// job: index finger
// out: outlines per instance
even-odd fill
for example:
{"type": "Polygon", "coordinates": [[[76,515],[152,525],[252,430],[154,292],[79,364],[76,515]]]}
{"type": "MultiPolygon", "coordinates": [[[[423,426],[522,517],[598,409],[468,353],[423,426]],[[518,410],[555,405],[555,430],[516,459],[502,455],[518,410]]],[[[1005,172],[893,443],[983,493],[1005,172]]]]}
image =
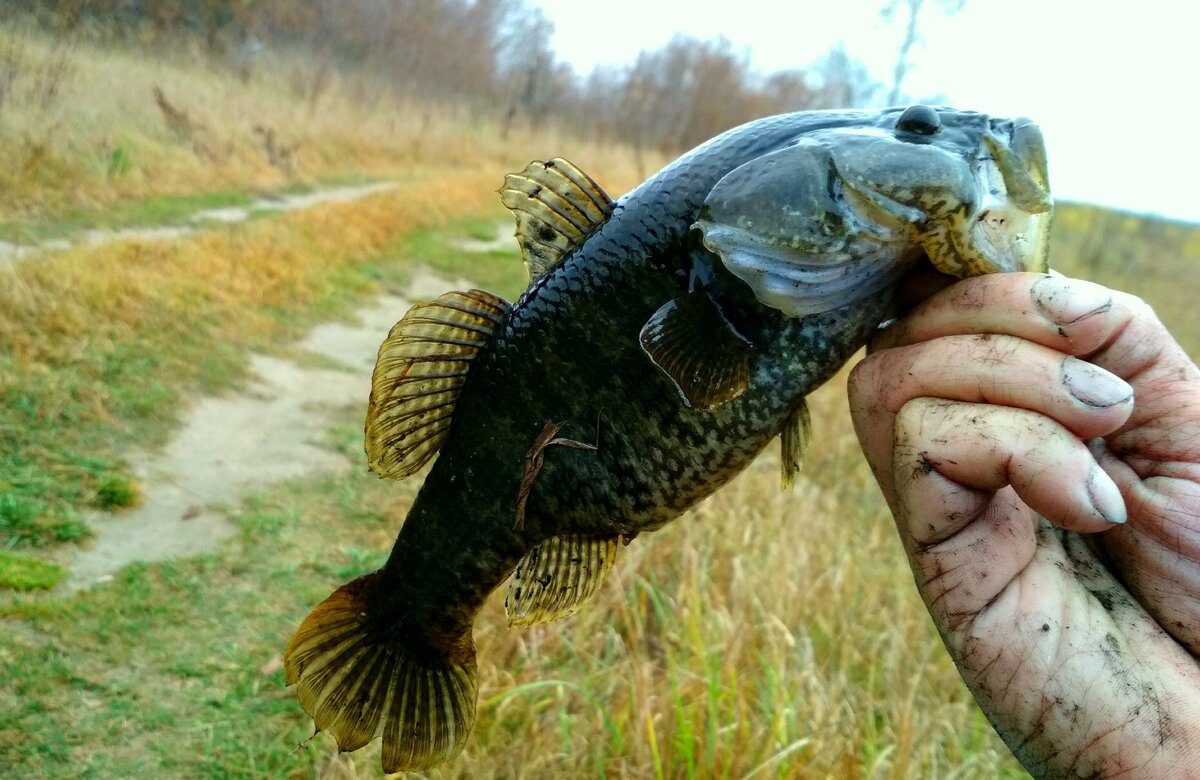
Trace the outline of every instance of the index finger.
{"type": "Polygon", "coordinates": [[[1133,315],[1130,303],[1137,300],[1091,282],[1046,274],[1007,273],[989,275],[963,280],[927,298],[873,340],[872,351],[921,342],[945,336],[990,333],[1008,334],[1075,356],[1088,355],[1104,347],[1133,315]]]}
{"type": "MultiPolygon", "coordinates": [[[[1124,430],[1109,442],[1122,452],[1135,452],[1157,465],[1169,462],[1195,464],[1200,462],[1200,372],[1146,303],[1134,296],[1083,280],[1042,274],[1004,273],[966,279],[934,294],[876,336],[871,345],[872,352],[934,340],[946,336],[1005,334],[1045,346],[1062,353],[1082,358],[1131,383],[1138,399],[1124,430]]],[[[1149,465],[1138,472],[1143,479],[1154,471],[1149,465]]]]}

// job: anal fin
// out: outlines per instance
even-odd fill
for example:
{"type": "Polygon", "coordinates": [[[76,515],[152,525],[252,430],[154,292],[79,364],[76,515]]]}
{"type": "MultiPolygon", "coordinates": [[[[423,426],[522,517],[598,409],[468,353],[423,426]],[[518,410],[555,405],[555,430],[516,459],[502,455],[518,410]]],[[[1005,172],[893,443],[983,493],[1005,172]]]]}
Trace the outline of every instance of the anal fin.
{"type": "Polygon", "coordinates": [[[811,418],[806,402],[802,399],[788,416],[783,425],[780,436],[781,440],[781,486],[784,491],[792,488],[796,477],[800,470],[811,439],[811,418]]]}
{"type": "Polygon", "coordinates": [[[562,535],[550,538],[531,549],[519,563],[510,582],[505,607],[510,626],[524,626],[553,621],[573,614],[596,594],[614,565],[621,536],[603,537],[590,537],[575,535],[562,535]]]}

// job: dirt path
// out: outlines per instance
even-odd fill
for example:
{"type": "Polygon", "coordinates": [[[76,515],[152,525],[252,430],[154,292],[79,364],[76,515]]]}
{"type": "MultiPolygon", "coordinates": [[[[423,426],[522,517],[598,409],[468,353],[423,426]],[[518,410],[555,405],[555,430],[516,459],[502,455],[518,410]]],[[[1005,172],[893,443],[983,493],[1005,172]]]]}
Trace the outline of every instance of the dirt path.
{"type": "Polygon", "coordinates": [[[46,252],[67,250],[75,246],[99,246],[123,239],[156,240],[171,240],[190,235],[216,225],[243,222],[256,213],[293,211],[328,203],[350,202],[397,187],[395,182],[380,182],[369,185],[321,188],[305,193],[258,199],[248,205],[209,209],[196,212],[189,217],[190,224],[134,227],[118,229],[89,229],[69,238],[55,239],[35,244],[20,244],[0,240],[0,266],[31,258],[46,252]]]}
{"type": "Polygon", "coordinates": [[[254,355],[250,366],[255,380],[240,393],[198,400],[186,414],[181,429],[162,452],[136,454],[131,459],[145,496],[141,506],[112,515],[89,517],[96,537],[68,562],[69,574],[61,588],[70,593],[109,580],[122,567],[136,561],[156,561],[200,554],[212,550],[236,531],[222,508],[233,506],[247,493],[271,483],[318,471],[349,467],[345,458],[322,443],[337,409],[367,401],[371,373],[380,341],[413,301],[431,299],[466,282],[449,282],[427,272],[417,274],[404,297],[386,295],[358,312],[354,323],[330,323],[317,327],[295,347],[336,362],[336,368],[316,368],[276,357],[254,355]]]}

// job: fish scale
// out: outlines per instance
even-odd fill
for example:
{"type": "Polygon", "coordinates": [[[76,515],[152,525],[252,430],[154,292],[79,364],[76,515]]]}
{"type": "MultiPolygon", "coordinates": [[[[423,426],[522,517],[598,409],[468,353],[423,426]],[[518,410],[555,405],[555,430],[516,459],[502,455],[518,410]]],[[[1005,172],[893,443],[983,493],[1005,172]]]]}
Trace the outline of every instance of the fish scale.
{"type": "Polygon", "coordinates": [[[382,736],[386,772],[434,767],[461,751],[475,719],[476,683],[472,623],[491,592],[512,576],[506,608],[514,626],[566,617],[592,597],[619,557],[619,544],[665,525],[745,469],[773,437],[786,430],[783,478],[788,483],[809,437],[804,397],[838,371],[890,312],[897,279],[922,260],[955,275],[1044,268],[1049,205],[1043,144],[1032,122],[916,106],[879,112],[813,112],[771,117],[733,130],[689,152],[615,204],[587,174],[557,157],[506,177],[500,198],[513,212],[531,286],[513,306],[483,291],[454,292],[410,310],[382,343],[366,419],[367,462],[384,478],[408,477],[438,452],[384,566],[339,588],[303,621],[285,652],[286,679],[299,687],[300,701],[346,750],[382,736]]]}

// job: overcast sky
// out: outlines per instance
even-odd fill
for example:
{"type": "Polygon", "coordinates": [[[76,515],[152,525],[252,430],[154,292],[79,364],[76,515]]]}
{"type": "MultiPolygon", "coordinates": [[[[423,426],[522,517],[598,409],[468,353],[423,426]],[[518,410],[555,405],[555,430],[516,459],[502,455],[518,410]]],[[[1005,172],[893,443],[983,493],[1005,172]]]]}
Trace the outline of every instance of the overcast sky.
{"type": "MultiPolygon", "coordinates": [[[[927,0],[921,23],[922,41],[914,51],[904,90],[918,96],[945,95],[953,105],[1003,116],[1022,115],[1034,119],[1046,134],[1053,191],[1061,198],[1087,201],[1200,222],[1200,4],[1189,0],[1140,0],[1126,3],[1072,0],[970,0],[958,15],[942,16],[937,0],[927,0]]],[[[874,77],[888,85],[903,32],[903,13],[891,25],[879,19],[884,0],[724,0],[607,0],[602,4],[570,0],[535,0],[556,25],[554,45],[560,57],[585,74],[598,64],[626,65],[643,49],[659,48],[679,32],[706,39],[724,35],[759,73],[804,67],[839,43],[868,67],[874,77]]]]}

